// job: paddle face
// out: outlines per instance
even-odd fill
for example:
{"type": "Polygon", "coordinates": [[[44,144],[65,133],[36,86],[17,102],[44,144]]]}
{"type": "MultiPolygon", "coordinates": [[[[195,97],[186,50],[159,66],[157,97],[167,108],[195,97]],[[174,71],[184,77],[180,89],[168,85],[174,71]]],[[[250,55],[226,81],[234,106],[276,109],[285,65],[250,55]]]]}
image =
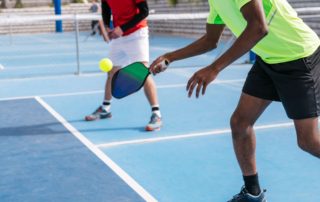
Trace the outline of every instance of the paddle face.
{"type": "Polygon", "coordinates": [[[112,96],[118,99],[124,98],[125,97],[133,93],[138,91],[144,84],[149,74],[150,74],[148,69],[143,63],[139,62],[135,62],[117,71],[114,75],[112,79],[112,96]]]}

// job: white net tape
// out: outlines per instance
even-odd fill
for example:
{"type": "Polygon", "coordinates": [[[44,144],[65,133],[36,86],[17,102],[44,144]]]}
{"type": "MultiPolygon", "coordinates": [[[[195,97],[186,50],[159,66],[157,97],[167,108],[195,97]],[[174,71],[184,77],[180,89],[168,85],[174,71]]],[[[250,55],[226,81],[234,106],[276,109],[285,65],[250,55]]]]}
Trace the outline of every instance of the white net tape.
{"type": "MultiPolygon", "coordinates": [[[[87,20],[89,21],[94,20],[98,20],[102,19],[100,15],[85,14],[77,14],[73,15],[42,15],[36,16],[30,15],[22,16],[16,15],[12,15],[0,16],[0,25],[13,24],[18,24],[34,22],[47,21],[70,20],[79,20],[83,21],[87,20]]],[[[156,20],[154,21],[161,20],[183,20],[188,19],[192,20],[197,19],[206,19],[209,14],[208,12],[204,12],[200,13],[188,13],[166,14],[152,14],[148,16],[148,20],[156,20]]],[[[320,14],[315,14],[320,12],[320,7],[313,7],[311,8],[300,8],[294,9],[299,13],[301,18],[315,18],[320,17],[320,14]]]]}

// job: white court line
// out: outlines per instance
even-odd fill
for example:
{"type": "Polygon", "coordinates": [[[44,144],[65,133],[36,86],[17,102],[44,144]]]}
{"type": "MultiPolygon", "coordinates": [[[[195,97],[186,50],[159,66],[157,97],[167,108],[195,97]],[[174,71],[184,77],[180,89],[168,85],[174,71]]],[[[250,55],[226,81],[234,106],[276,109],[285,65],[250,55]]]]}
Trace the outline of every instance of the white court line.
{"type": "MultiPolygon", "coordinates": [[[[17,71],[29,69],[46,68],[64,68],[69,67],[70,69],[76,66],[76,62],[68,62],[70,63],[50,64],[43,64],[31,65],[13,66],[12,68],[12,66],[7,70],[12,71],[14,71],[19,70],[17,71]]],[[[82,62],[81,65],[85,65],[98,66],[98,62],[94,61],[90,62],[82,62]]]]}
{"type": "Polygon", "coordinates": [[[63,78],[68,78],[73,77],[71,78],[80,77],[87,77],[104,76],[106,79],[106,74],[102,72],[86,73],[81,73],[80,71],[80,75],[70,74],[59,75],[49,76],[40,76],[34,77],[16,78],[8,78],[0,79],[0,83],[2,82],[6,82],[10,81],[11,84],[12,82],[13,81],[30,81],[41,80],[56,79],[61,80],[63,78]]]}
{"type": "MultiPolygon", "coordinates": [[[[50,94],[35,95],[25,96],[10,97],[4,98],[0,98],[0,101],[12,100],[25,99],[29,99],[35,97],[35,96],[40,97],[46,98],[49,97],[53,97],[72,96],[82,95],[97,94],[104,93],[104,90],[97,90],[95,91],[88,91],[76,92],[68,93],[50,94]]],[[[180,84],[157,85],[157,89],[162,89],[181,88],[185,88],[186,87],[186,83],[182,83],[180,84]]],[[[208,85],[221,84],[231,84],[240,82],[244,82],[244,79],[236,79],[234,80],[217,80],[210,84],[208,85]]]]}
{"type": "Polygon", "coordinates": [[[87,91],[71,93],[67,93],[53,94],[34,95],[26,96],[10,97],[6,98],[0,98],[0,101],[19,100],[22,99],[30,99],[35,97],[35,96],[44,98],[53,97],[71,96],[81,95],[98,94],[102,93],[105,91],[103,90],[98,90],[96,91],[87,91]]]}
{"type": "MultiPolygon", "coordinates": [[[[218,135],[222,135],[231,133],[231,129],[222,129],[220,130],[215,130],[204,132],[192,133],[177,135],[165,137],[151,138],[124,141],[113,142],[100,144],[95,145],[100,148],[105,148],[119,146],[125,145],[140,144],[153,143],[163,141],[173,140],[190,138],[208,136],[218,135]]],[[[285,122],[287,123],[271,124],[258,126],[254,127],[256,131],[257,130],[267,129],[274,128],[278,128],[291,127],[294,125],[293,122],[285,122]]]]}
{"type": "Polygon", "coordinates": [[[40,104],[58,120],[66,129],[78,139],[91,151],[101,160],[111,169],[124,181],[135,191],[145,200],[149,202],[157,202],[157,200],[142,187],[131,177],[113,161],[104,153],[98,148],[93,144],[83,135],[69,123],[58,113],[50,106],[43,100],[39,97],[34,97],[40,104]]]}
{"type": "MultiPolygon", "coordinates": [[[[84,72],[79,75],[74,75],[66,74],[62,75],[46,76],[27,77],[23,78],[6,78],[0,79],[0,82],[4,82],[8,81],[12,82],[13,81],[18,81],[39,80],[58,79],[70,77],[80,77],[78,76],[85,77],[92,77],[97,76],[106,75],[105,73],[101,72],[97,71],[99,72],[84,72]]],[[[179,72],[176,74],[180,74],[179,71],[184,70],[190,70],[197,69],[202,66],[182,66],[178,67],[173,67],[170,69],[166,70],[166,73],[172,73],[179,72]]],[[[232,69],[242,69],[250,67],[246,64],[232,64],[232,69]]],[[[87,63],[83,63],[87,65],[88,65],[92,64],[89,62],[87,63]]],[[[48,66],[44,66],[47,67],[52,66],[50,65],[48,66]]],[[[190,74],[193,74],[193,72],[190,72],[190,74]]],[[[8,70],[11,70],[11,66],[10,69],[8,70]]],[[[37,64],[36,68],[38,66],[37,64]]],[[[15,69],[18,70],[18,69],[19,68],[15,69]]]]}
{"type": "MultiPolygon", "coordinates": [[[[29,54],[16,55],[4,56],[0,56],[0,59],[5,60],[3,59],[8,60],[24,59],[29,58],[36,58],[38,59],[42,57],[57,56],[75,56],[76,54],[76,53],[69,51],[62,52],[61,50],[56,50],[60,52],[59,53],[55,52],[51,53],[36,53],[36,52],[29,54]]],[[[104,56],[103,52],[99,51],[81,51],[80,55],[81,54],[85,54],[86,56],[91,55],[99,55],[104,56]]]]}

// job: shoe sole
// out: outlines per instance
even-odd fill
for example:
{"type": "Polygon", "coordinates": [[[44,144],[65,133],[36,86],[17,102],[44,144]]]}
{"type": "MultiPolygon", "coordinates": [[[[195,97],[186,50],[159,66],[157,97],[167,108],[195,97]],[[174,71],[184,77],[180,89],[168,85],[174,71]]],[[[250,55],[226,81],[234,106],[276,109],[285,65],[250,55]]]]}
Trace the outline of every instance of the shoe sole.
{"type": "Polygon", "coordinates": [[[152,128],[147,126],[146,128],[145,126],[145,130],[149,132],[156,131],[160,131],[161,127],[156,128],[152,128]]]}
{"type": "Polygon", "coordinates": [[[105,119],[112,118],[112,114],[107,114],[109,115],[97,117],[93,117],[90,115],[85,117],[85,121],[94,121],[102,119],[105,119]]]}

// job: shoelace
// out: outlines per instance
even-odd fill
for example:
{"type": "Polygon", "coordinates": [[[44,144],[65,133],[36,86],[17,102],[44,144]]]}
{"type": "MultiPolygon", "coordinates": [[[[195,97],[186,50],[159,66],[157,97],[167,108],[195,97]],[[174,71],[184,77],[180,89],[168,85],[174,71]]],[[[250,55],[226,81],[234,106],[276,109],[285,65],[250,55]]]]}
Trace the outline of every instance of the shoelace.
{"type": "Polygon", "coordinates": [[[233,199],[227,202],[230,202],[235,199],[239,199],[243,198],[243,196],[248,192],[243,188],[242,188],[240,193],[239,193],[234,196],[233,195],[233,199]]]}
{"type": "Polygon", "coordinates": [[[238,199],[242,198],[245,193],[246,195],[246,193],[243,189],[241,192],[233,197],[233,199],[238,199]]]}
{"type": "Polygon", "coordinates": [[[102,106],[101,106],[94,112],[94,114],[105,113],[109,113],[107,111],[102,108],[102,106]]]}

